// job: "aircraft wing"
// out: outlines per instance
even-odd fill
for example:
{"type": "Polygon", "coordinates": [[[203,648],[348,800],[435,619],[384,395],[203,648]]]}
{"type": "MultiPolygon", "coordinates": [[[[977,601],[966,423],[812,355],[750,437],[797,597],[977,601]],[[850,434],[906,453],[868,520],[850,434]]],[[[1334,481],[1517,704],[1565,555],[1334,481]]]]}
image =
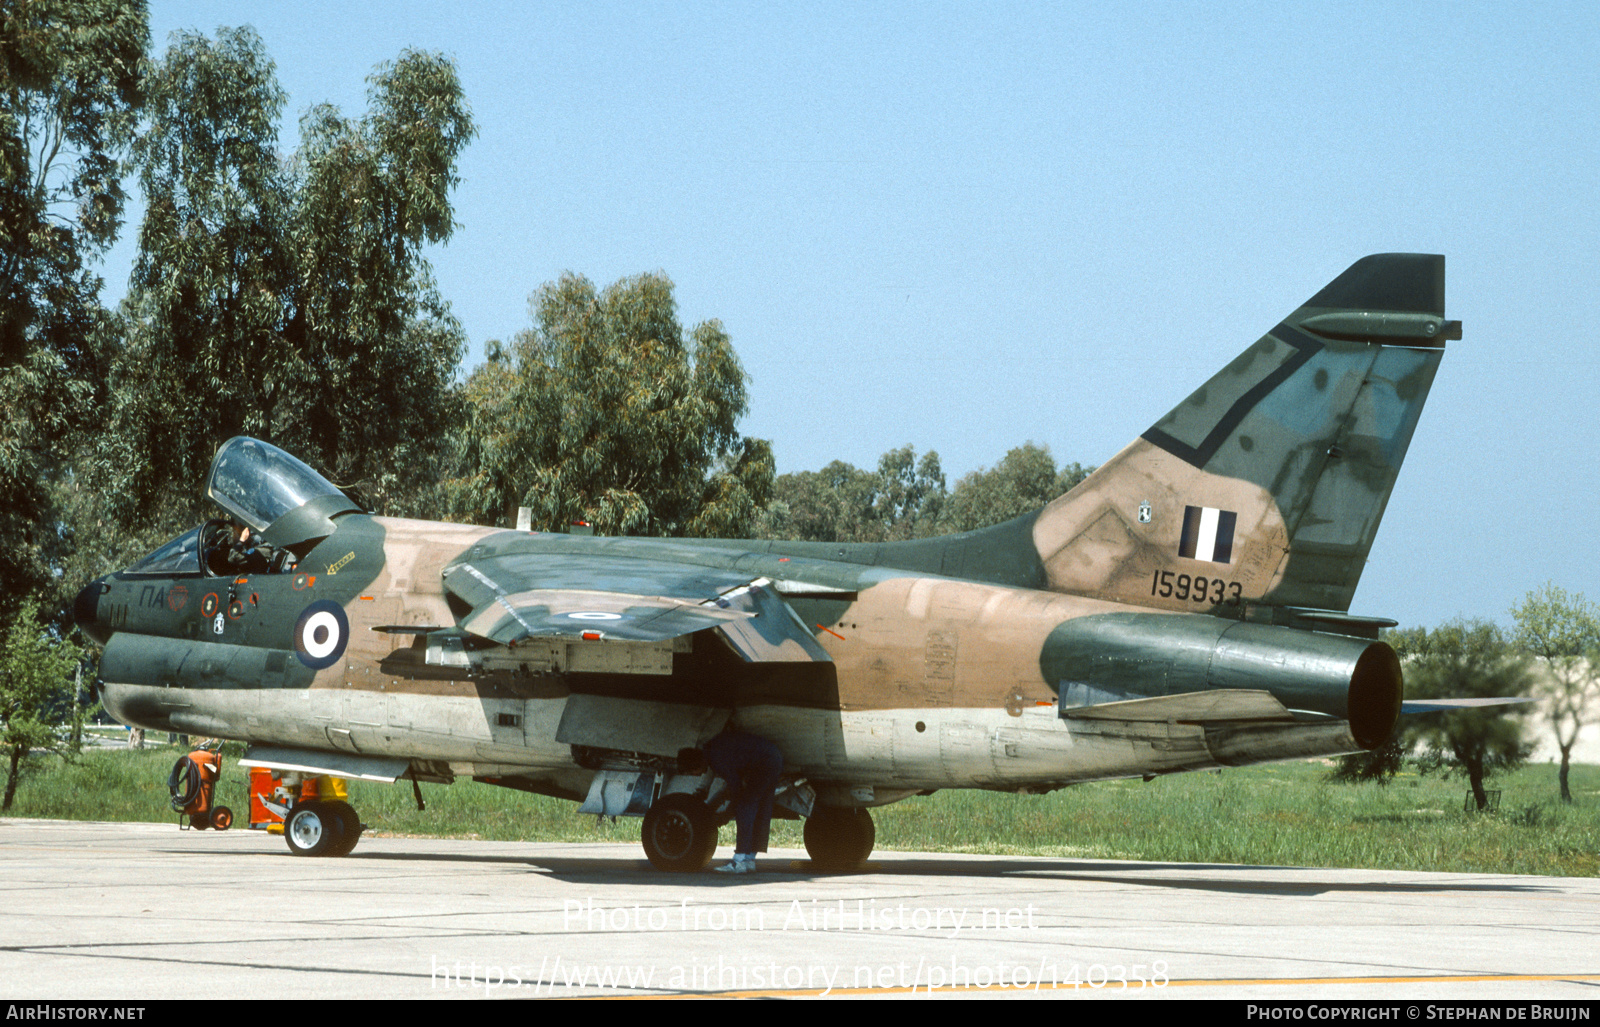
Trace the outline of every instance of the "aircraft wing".
{"type": "Polygon", "coordinates": [[[455,563],[444,570],[445,589],[472,608],[459,624],[467,633],[507,645],[537,638],[601,641],[659,642],[713,628],[747,661],[828,661],[828,655],[768,581],[725,570],[634,557],[512,553],[455,563]]]}

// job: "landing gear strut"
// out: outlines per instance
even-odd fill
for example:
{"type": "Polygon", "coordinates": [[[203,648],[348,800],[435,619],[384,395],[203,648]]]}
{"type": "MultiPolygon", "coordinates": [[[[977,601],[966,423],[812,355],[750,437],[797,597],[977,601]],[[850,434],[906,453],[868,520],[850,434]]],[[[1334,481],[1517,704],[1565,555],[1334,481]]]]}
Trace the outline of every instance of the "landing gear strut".
{"type": "Polygon", "coordinates": [[[355,848],[364,828],[356,811],[346,799],[346,787],[342,780],[327,775],[305,776],[256,767],[251,774],[251,827],[272,831],[281,830],[291,853],[297,856],[346,856],[355,848]]]}
{"type": "Polygon", "coordinates": [[[875,826],[867,810],[817,805],[805,823],[803,833],[805,848],[813,861],[825,867],[853,867],[865,861],[872,851],[875,840],[875,826]]]}

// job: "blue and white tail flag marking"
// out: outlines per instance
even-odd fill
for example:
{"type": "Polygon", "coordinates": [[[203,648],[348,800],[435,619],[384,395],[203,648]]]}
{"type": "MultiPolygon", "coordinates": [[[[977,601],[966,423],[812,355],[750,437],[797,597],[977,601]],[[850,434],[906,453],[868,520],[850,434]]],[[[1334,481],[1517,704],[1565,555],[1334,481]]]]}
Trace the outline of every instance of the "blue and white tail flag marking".
{"type": "Polygon", "coordinates": [[[1179,546],[1180,557],[1219,563],[1230,563],[1237,517],[1237,512],[1191,506],[1186,506],[1179,546]]]}

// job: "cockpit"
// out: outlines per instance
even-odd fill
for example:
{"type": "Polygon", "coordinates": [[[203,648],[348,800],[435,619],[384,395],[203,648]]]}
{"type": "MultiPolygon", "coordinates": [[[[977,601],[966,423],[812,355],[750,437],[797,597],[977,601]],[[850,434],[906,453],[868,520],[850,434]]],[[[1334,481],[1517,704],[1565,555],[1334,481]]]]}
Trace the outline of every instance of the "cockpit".
{"type": "MultiPolygon", "coordinates": [[[[297,458],[276,447],[252,438],[242,436],[231,439],[219,449],[207,477],[206,494],[254,532],[265,534],[287,516],[314,502],[324,507],[331,498],[343,510],[356,510],[355,506],[332,484],[297,458]]],[[[295,540],[278,538],[280,544],[295,540]]]]}
{"type": "Polygon", "coordinates": [[[231,516],[213,519],[170,542],[123,572],[129,575],[214,575],[290,572],[315,543],[334,531],[334,517],[361,509],[321,475],[295,457],[268,443],[244,436],[232,438],[219,449],[206,479],[206,494],[231,516]]]}

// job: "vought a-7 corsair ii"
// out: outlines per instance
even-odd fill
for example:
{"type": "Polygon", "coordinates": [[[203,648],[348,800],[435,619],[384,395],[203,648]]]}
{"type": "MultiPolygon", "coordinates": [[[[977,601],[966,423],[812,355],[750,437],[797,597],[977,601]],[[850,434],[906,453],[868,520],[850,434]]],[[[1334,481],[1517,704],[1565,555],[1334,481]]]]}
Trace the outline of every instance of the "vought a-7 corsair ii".
{"type": "MultiPolygon", "coordinates": [[[[1352,597],[1448,338],[1460,339],[1460,324],[1444,319],[1444,257],[1388,253],[1359,260],[1068,493],[1032,514],[963,535],[879,544],[594,537],[371,517],[301,460],[259,440],[235,437],[218,450],[205,488],[226,513],[82,590],[75,609],[85,631],[105,645],[98,688],[106,708],[124,724],[251,742],[244,763],[290,775],[443,782],[462,777],[578,801],[588,813],[642,815],[647,856],[666,870],[700,870],[712,859],[725,784],[697,758],[699,746],[729,725],[768,739],[783,752],[779,807],[805,819],[805,847],[820,864],[863,861],[874,844],[870,808],[949,787],[1040,793],[1075,783],[1345,753],[1382,746],[1403,710],[1401,665],[1378,631],[1394,621],[1349,613],[1352,597]]],[[[362,826],[343,800],[280,794],[290,850],[309,855],[348,853],[362,826]]]]}

